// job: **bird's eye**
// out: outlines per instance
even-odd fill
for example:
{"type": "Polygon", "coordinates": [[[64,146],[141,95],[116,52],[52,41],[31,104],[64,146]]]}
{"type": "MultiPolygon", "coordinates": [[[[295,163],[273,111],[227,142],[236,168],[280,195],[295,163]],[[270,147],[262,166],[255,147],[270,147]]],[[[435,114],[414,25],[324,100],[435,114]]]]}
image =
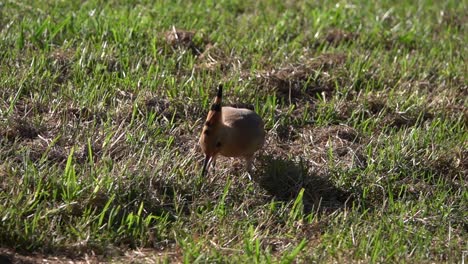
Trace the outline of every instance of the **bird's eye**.
{"type": "Polygon", "coordinates": [[[217,142],[216,145],[217,148],[221,147],[221,142],[217,142]]]}

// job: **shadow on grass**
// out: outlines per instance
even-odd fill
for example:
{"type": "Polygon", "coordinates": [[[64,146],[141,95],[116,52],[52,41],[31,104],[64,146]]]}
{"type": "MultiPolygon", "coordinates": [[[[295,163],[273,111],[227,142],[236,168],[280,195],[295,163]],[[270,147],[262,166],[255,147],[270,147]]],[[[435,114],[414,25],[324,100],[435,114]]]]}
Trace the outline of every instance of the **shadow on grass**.
{"type": "Polygon", "coordinates": [[[261,162],[261,166],[255,174],[255,181],[271,195],[282,201],[288,201],[295,200],[302,188],[304,189],[303,202],[305,215],[314,211],[319,212],[332,212],[338,209],[351,205],[351,194],[337,187],[325,176],[320,176],[309,172],[308,168],[302,162],[298,163],[285,159],[266,155],[258,158],[261,162]]]}

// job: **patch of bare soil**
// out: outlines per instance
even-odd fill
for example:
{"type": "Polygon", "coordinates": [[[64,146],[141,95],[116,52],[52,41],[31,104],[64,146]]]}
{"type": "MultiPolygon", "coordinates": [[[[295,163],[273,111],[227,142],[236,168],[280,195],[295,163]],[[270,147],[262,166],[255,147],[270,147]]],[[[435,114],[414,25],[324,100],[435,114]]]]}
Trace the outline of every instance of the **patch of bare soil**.
{"type": "Polygon", "coordinates": [[[276,92],[281,97],[286,99],[290,102],[294,102],[304,98],[310,98],[322,93],[328,95],[332,94],[335,88],[334,78],[330,73],[331,69],[335,70],[343,65],[346,60],[346,55],[342,54],[323,54],[321,56],[307,60],[301,63],[287,65],[283,67],[257,73],[255,77],[258,84],[267,91],[272,92],[276,92]]]}
{"type": "Polygon", "coordinates": [[[69,77],[71,73],[71,67],[72,67],[74,51],[70,49],[55,49],[49,56],[50,61],[51,59],[51,64],[56,76],[54,81],[58,84],[63,84],[69,77]]]}
{"type": "Polygon", "coordinates": [[[144,103],[145,103],[146,110],[151,111],[153,111],[159,115],[164,115],[162,116],[168,117],[170,113],[168,113],[169,107],[170,107],[170,103],[168,99],[164,98],[156,97],[157,96],[154,97],[146,98],[144,103]]]}
{"type": "Polygon", "coordinates": [[[188,48],[194,45],[193,40],[194,37],[196,32],[194,31],[190,31],[179,29],[177,29],[173,27],[171,30],[165,32],[165,39],[168,44],[176,48],[181,47],[188,48]]]}
{"type": "MultiPolygon", "coordinates": [[[[0,248],[0,264],[25,264],[48,263],[87,263],[88,259],[74,260],[70,259],[66,257],[48,256],[39,253],[33,254],[22,254],[17,252],[12,249],[0,248]]],[[[95,258],[95,262],[91,261],[93,263],[97,263],[97,260],[95,258]]]]}
{"type": "Polygon", "coordinates": [[[213,73],[221,72],[225,73],[229,70],[233,70],[235,72],[240,72],[242,69],[242,60],[233,54],[227,54],[216,44],[207,44],[204,52],[200,54],[197,58],[197,63],[195,66],[196,69],[203,71],[207,71],[213,73]]]}
{"type": "Polygon", "coordinates": [[[23,140],[29,140],[37,138],[40,132],[44,130],[44,127],[34,124],[32,120],[29,119],[16,117],[9,120],[7,124],[3,124],[0,128],[0,136],[1,136],[10,140],[14,140],[15,138],[19,138],[23,140]]]}
{"type": "Polygon", "coordinates": [[[283,126],[285,125],[278,125],[275,130],[275,134],[271,136],[276,136],[280,142],[289,142],[297,140],[298,136],[298,129],[295,127],[291,125],[283,126]]]}
{"type": "Polygon", "coordinates": [[[335,46],[337,46],[343,43],[348,43],[354,40],[358,37],[357,33],[350,32],[340,29],[330,29],[326,34],[324,38],[324,41],[330,45],[335,46]]]}
{"type": "Polygon", "coordinates": [[[4,120],[0,123],[0,138],[5,138],[10,141],[14,141],[15,139],[26,140],[32,140],[38,137],[39,134],[46,131],[46,127],[42,124],[35,121],[34,116],[38,114],[43,114],[48,111],[47,107],[42,104],[38,103],[34,103],[28,100],[19,100],[16,104],[11,115],[8,119],[4,120]]]}
{"type": "Polygon", "coordinates": [[[195,41],[196,31],[192,31],[181,29],[177,29],[173,26],[172,29],[164,32],[164,38],[166,42],[172,49],[177,50],[190,50],[194,55],[198,56],[202,54],[205,49],[205,47],[209,42],[206,40],[202,40],[202,43],[198,43],[195,41]]]}
{"type": "Polygon", "coordinates": [[[391,113],[385,117],[383,123],[395,128],[400,129],[414,126],[419,123],[433,118],[433,114],[421,109],[421,110],[409,113],[399,112],[395,112],[391,113]]]}
{"type": "MultiPolygon", "coordinates": [[[[43,114],[48,112],[49,110],[48,106],[42,103],[38,102],[33,102],[32,100],[28,99],[19,99],[21,100],[17,101],[12,110],[13,111],[12,118],[19,119],[23,119],[30,118],[37,114],[43,114]]],[[[6,103],[4,106],[9,107],[6,103]]]]}
{"type": "Polygon", "coordinates": [[[180,250],[170,247],[171,248],[161,247],[163,248],[148,249],[127,250],[123,252],[117,252],[114,248],[114,253],[110,252],[106,254],[102,255],[86,254],[80,257],[72,257],[60,254],[56,255],[52,255],[37,253],[31,253],[23,254],[12,249],[4,248],[0,248],[0,264],[30,264],[49,263],[53,264],[70,263],[84,263],[88,264],[101,263],[159,263],[166,259],[173,263],[181,263],[183,254],[180,250]]]}

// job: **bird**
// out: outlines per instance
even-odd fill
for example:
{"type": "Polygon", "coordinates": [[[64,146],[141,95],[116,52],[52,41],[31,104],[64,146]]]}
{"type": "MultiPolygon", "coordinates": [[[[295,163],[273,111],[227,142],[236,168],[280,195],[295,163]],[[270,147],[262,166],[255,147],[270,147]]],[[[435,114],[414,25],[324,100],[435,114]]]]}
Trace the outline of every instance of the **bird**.
{"type": "Polygon", "coordinates": [[[210,166],[214,169],[218,155],[229,157],[235,157],[244,158],[248,177],[251,179],[250,175],[255,152],[261,149],[265,142],[265,134],[264,123],[261,117],[255,112],[249,109],[243,108],[236,108],[222,105],[223,84],[217,86],[217,92],[209,111],[200,136],[199,143],[205,156],[201,175],[205,176],[210,166]]]}

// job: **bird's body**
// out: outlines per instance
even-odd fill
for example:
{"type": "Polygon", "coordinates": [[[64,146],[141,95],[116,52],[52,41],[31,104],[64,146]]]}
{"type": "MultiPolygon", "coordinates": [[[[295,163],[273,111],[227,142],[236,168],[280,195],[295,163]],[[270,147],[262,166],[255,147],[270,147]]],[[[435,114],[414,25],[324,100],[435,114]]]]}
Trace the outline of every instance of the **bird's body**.
{"type": "Polygon", "coordinates": [[[218,153],[226,157],[239,157],[252,156],[256,151],[262,147],[265,140],[265,132],[263,128],[263,119],[253,111],[248,109],[236,108],[226,106],[222,108],[224,129],[227,136],[225,145],[218,153]]]}
{"type": "Polygon", "coordinates": [[[225,107],[221,107],[222,87],[218,87],[218,94],[211,108],[201,134],[200,141],[200,145],[205,155],[205,161],[202,173],[204,175],[209,163],[215,163],[217,155],[221,155],[227,157],[238,157],[246,159],[247,170],[250,171],[254,153],[263,147],[265,140],[264,122],[258,114],[251,110],[242,108],[225,107]]]}

